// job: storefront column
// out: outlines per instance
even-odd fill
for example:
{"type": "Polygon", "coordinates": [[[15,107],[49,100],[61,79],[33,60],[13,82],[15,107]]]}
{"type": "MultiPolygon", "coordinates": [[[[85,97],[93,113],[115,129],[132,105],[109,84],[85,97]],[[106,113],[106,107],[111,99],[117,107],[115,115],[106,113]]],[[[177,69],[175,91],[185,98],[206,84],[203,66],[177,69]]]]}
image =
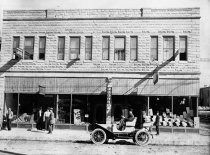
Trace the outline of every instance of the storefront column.
{"type": "Polygon", "coordinates": [[[72,124],[71,118],[73,117],[71,116],[72,114],[72,109],[73,97],[71,93],[70,107],[70,124],[72,124]]]}
{"type": "Polygon", "coordinates": [[[171,111],[173,116],[173,107],[174,103],[173,100],[173,96],[171,96],[171,111]]]}
{"type": "Polygon", "coordinates": [[[106,112],[106,124],[111,124],[114,120],[114,118],[112,116],[112,80],[111,78],[107,78],[106,81],[107,85],[106,86],[107,97],[106,112]]]}
{"type": "Polygon", "coordinates": [[[19,112],[20,100],[20,93],[18,93],[18,99],[17,112],[17,126],[18,128],[18,124],[19,122],[18,123],[19,112]]]}
{"type": "Polygon", "coordinates": [[[56,121],[58,118],[58,106],[59,100],[59,96],[60,95],[56,94],[56,121]]]}
{"type": "Polygon", "coordinates": [[[198,108],[199,102],[199,98],[197,96],[196,101],[196,117],[198,117],[198,108]]]}

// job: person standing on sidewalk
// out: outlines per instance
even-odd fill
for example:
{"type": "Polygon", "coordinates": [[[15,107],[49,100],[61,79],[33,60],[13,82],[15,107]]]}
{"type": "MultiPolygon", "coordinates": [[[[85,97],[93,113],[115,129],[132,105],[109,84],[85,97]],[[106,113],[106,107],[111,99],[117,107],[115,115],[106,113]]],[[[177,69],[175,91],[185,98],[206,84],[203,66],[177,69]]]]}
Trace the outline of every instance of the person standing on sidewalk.
{"type": "Polygon", "coordinates": [[[42,130],[43,128],[43,114],[42,107],[40,107],[37,113],[37,125],[36,126],[37,130],[42,130]]]}
{"type": "Polygon", "coordinates": [[[50,113],[49,108],[44,112],[43,121],[45,125],[45,130],[49,130],[49,121],[50,113]]]}
{"type": "Polygon", "coordinates": [[[8,108],[8,111],[6,115],[7,123],[7,128],[10,132],[11,128],[11,121],[13,117],[13,113],[11,109],[12,108],[8,108]]]}
{"type": "Polygon", "coordinates": [[[156,127],[156,130],[158,136],[159,134],[159,128],[160,120],[159,111],[157,111],[155,123],[154,123],[156,127]]]}
{"type": "Polygon", "coordinates": [[[50,108],[50,112],[49,123],[49,130],[48,134],[52,134],[53,129],[55,122],[54,113],[53,112],[53,108],[50,108]]]}

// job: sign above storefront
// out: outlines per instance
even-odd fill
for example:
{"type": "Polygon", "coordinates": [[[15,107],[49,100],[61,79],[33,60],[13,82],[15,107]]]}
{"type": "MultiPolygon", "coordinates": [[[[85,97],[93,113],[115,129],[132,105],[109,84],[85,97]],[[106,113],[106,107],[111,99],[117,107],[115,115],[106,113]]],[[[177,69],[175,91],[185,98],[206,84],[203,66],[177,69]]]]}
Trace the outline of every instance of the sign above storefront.
{"type": "Polygon", "coordinates": [[[46,89],[46,87],[42,86],[39,85],[39,94],[41,95],[45,95],[46,89]]]}

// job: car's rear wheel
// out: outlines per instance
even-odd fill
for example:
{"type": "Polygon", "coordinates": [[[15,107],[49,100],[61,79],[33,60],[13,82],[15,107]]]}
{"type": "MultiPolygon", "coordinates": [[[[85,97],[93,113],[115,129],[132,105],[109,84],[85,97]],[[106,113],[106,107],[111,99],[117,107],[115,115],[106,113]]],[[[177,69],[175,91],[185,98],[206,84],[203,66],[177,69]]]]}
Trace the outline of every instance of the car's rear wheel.
{"type": "Polygon", "coordinates": [[[148,133],[144,131],[140,131],[139,129],[138,133],[137,131],[135,135],[134,141],[137,145],[144,146],[142,145],[147,145],[149,142],[150,137],[148,133]]]}
{"type": "Polygon", "coordinates": [[[102,144],[106,142],[107,138],[105,131],[99,128],[95,129],[91,134],[91,141],[95,144],[102,144]]]}

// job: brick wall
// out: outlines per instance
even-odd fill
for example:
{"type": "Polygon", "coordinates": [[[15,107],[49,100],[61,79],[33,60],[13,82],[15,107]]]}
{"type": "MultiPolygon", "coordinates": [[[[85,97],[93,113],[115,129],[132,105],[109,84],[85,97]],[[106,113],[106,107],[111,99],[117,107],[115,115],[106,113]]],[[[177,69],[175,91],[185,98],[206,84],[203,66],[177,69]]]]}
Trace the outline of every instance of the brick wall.
{"type": "Polygon", "coordinates": [[[199,59],[200,48],[199,39],[199,8],[173,9],[152,9],[144,8],[142,17],[140,9],[134,9],[88,10],[16,10],[4,11],[4,17],[2,32],[2,51],[0,57],[1,65],[9,71],[61,71],[65,72],[74,71],[114,72],[150,72],[156,67],[156,63],[150,61],[150,37],[154,35],[158,35],[158,50],[159,64],[163,63],[163,36],[175,36],[175,52],[179,47],[179,36],[188,36],[188,61],[184,62],[180,62],[178,58],[161,69],[162,72],[179,72],[183,73],[190,72],[199,72],[199,67],[198,63],[199,59]],[[11,67],[6,64],[12,58],[13,36],[20,36],[20,48],[24,48],[24,36],[35,36],[34,56],[34,60],[22,60],[11,67]],[[115,36],[126,36],[126,61],[114,61],[114,40],[115,36]],[[80,60],[73,63],[69,59],[69,50],[70,36],[77,36],[81,37],[80,60]],[[130,36],[138,36],[138,61],[134,62],[130,60],[130,36]],[[106,61],[102,60],[102,36],[110,36],[110,60],[106,61]],[[91,61],[84,60],[85,56],[85,36],[92,36],[93,40],[92,53],[93,53],[91,61]],[[46,60],[38,60],[39,36],[46,36],[46,60]],[[58,36],[65,36],[65,60],[57,60],[58,36]]]}

